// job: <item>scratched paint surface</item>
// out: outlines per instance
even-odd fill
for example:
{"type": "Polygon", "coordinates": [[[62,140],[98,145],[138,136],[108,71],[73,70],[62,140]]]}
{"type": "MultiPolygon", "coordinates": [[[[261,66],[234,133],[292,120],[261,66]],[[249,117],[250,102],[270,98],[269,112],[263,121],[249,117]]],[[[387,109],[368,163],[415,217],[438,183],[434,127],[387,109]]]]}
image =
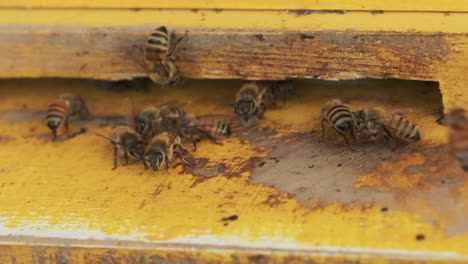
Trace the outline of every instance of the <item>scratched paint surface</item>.
{"type": "MultiPolygon", "coordinates": [[[[111,132],[110,120],[121,113],[120,106],[123,98],[130,97],[139,105],[175,102],[183,104],[186,110],[198,114],[231,114],[233,99],[240,81],[192,81],[173,89],[150,88],[151,92],[135,91],[110,91],[80,80],[1,80],[0,85],[0,209],[0,225],[3,234],[85,239],[90,238],[210,244],[296,249],[321,248],[354,248],[382,250],[398,249],[467,255],[468,236],[464,234],[463,221],[451,222],[453,214],[462,219],[467,197],[467,183],[461,171],[444,151],[432,153],[433,149],[446,148],[446,129],[436,123],[441,100],[435,84],[420,82],[377,81],[335,82],[296,82],[299,91],[285,105],[267,112],[264,120],[255,127],[247,129],[235,127],[233,137],[223,141],[223,146],[204,141],[190,158],[196,165],[192,168],[175,167],[166,172],[145,171],[140,163],[132,163],[112,171],[112,149],[109,143],[93,134],[111,132]],[[288,188],[287,182],[276,172],[276,184],[269,178],[255,178],[261,162],[270,160],[272,153],[294,143],[314,144],[320,141],[321,148],[349,151],[338,138],[320,139],[318,114],[323,101],[339,96],[353,107],[379,105],[403,111],[420,126],[424,141],[412,146],[403,146],[388,158],[372,162],[366,173],[349,175],[337,173],[333,181],[350,181],[350,193],[334,200],[326,196],[310,199],[288,188]],[[70,91],[80,93],[87,101],[95,120],[79,124],[88,127],[88,133],[51,143],[49,132],[41,119],[47,103],[61,93],[70,91]],[[455,201],[456,207],[431,203],[429,195],[441,181],[452,182],[444,188],[442,203],[455,201]],[[351,192],[369,192],[370,199],[364,201],[352,196],[351,192]],[[409,199],[410,194],[418,196],[419,200],[409,199]],[[379,193],[387,196],[375,200],[379,193]]],[[[319,179],[318,173],[311,170],[302,174],[298,180],[319,179]]],[[[371,145],[361,144],[355,151],[373,150],[371,145]]],[[[314,189],[326,193],[318,181],[314,189]]],[[[298,158],[305,163],[312,159],[307,156],[298,158]]],[[[385,144],[380,144],[377,149],[384,153],[385,144]]]]}

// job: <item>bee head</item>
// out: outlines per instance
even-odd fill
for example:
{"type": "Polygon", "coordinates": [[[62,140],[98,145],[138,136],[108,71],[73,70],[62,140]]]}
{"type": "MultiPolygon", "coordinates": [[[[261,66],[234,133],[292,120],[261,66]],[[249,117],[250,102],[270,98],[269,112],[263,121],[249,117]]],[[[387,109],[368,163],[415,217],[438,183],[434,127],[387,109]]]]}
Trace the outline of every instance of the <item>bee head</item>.
{"type": "Polygon", "coordinates": [[[146,135],[145,134],[148,129],[148,124],[145,120],[141,119],[137,119],[135,123],[135,130],[138,134],[142,135],[146,135]]]}
{"type": "Polygon", "coordinates": [[[366,112],[364,110],[360,110],[356,112],[354,112],[354,121],[356,126],[360,131],[365,126],[366,112]]]}
{"type": "Polygon", "coordinates": [[[253,100],[239,100],[235,105],[235,112],[240,115],[245,116],[251,115],[255,113],[256,111],[256,109],[255,104],[253,100]]]}
{"type": "Polygon", "coordinates": [[[61,124],[61,120],[56,119],[52,119],[47,121],[47,126],[52,130],[56,130],[60,125],[61,124]]]}
{"type": "Polygon", "coordinates": [[[163,153],[159,152],[149,152],[151,153],[147,153],[144,158],[145,163],[150,165],[153,170],[154,171],[158,171],[164,159],[164,157],[163,153]]]}

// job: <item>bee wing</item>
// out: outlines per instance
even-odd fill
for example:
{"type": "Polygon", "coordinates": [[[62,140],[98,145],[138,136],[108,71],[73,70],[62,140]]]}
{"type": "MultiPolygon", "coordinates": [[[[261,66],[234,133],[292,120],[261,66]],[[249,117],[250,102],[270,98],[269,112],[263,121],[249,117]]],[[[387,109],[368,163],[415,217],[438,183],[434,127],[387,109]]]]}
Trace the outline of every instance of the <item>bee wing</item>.
{"type": "Polygon", "coordinates": [[[122,107],[122,112],[128,125],[129,126],[133,128],[134,127],[135,113],[135,108],[133,100],[128,97],[126,97],[123,102],[122,107]]]}
{"type": "Polygon", "coordinates": [[[193,127],[204,133],[212,138],[221,138],[231,133],[230,130],[232,119],[230,116],[224,115],[204,115],[192,120],[188,123],[186,127],[193,127]],[[220,123],[224,124],[226,131],[223,132],[219,131],[218,132],[219,124],[220,123]]]}
{"type": "Polygon", "coordinates": [[[128,49],[126,49],[124,53],[125,53],[126,57],[130,58],[133,63],[135,63],[136,66],[146,74],[150,74],[151,72],[152,71],[148,69],[148,65],[144,62],[144,51],[143,51],[135,44],[132,45],[133,49],[134,50],[128,49]],[[134,53],[138,53],[138,55],[136,54],[134,53]]]}

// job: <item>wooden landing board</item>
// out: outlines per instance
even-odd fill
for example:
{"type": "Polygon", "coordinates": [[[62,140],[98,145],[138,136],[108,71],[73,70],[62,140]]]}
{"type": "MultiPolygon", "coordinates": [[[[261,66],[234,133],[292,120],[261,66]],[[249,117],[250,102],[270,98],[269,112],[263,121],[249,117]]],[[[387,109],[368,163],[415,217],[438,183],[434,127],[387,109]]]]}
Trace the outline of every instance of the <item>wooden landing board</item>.
{"type": "Polygon", "coordinates": [[[452,263],[468,261],[466,216],[468,199],[467,178],[449,152],[446,143],[448,129],[435,123],[442,101],[436,83],[430,82],[365,80],[341,82],[295,81],[298,93],[277,109],[267,110],[264,120],[249,128],[233,127],[233,135],[218,145],[205,141],[201,142],[197,152],[188,155],[194,167],[175,166],[167,171],[145,171],[141,163],[136,161],[112,171],[112,145],[93,133],[108,134],[119,121],[121,103],[126,96],[132,98],[138,107],[174,102],[183,104],[186,110],[198,114],[232,114],[232,103],[241,81],[190,81],[171,90],[149,86],[149,92],[96,87],[94,82],[62,79],[58,80],[0,80],[0,232],[0,263],[118,263],[122,264],[177,263],[346,263],[452,263]],[[320,137],[319,112],[324,102],[331,98],[340,98],[354,110],[373,106],[402,111],[421,128],[422,141],[416,144],[401,145],[393,153],[383,143],[373,144],[359,143],[351,150],[329,129],[325,139],[320,137]],[[85,98],[94,117],[79,124],[73,122],[73,131],[84,125],[89,131],[69,139],[62,137],[54,143],[42,118],[46,104],[65,91],[79,93],[85,98]]]}

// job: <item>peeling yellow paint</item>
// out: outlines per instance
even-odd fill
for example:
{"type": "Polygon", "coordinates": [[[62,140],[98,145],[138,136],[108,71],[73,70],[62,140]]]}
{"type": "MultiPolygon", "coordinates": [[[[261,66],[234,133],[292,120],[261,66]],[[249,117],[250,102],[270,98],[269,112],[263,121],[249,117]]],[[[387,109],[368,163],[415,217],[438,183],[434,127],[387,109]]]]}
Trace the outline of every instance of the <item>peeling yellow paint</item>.
{"type": "MultiPolygon", "coordinates": [[[[93,128],[87,133],[61,142],[51,143],[49,132],[41,120],[22,123],[10,123],[2,119],[0,126],[0,161],[0,222],[3,233],[38,235],[56,233],[65,238],[74,238],[83,234],[100,238],[111,236],[116,239],[168,242],[235,245],[243,247],[287,248],[294,250],[321,247],[380,250],[401,249],[412,251],[447,252],[468,256],[467,235],[447,236],[443,228],[425,221],[424,216],[415,212],[393,210],[383,213],[379,203],[349,205],[340,203],[322,204],[318,200],[315,207],[306,207],[289,194],[279,192],[273,187],[250,183],[251,170],[249,166],[256,166],[256,157],[265,157],[269,150],[254,149],[250,142],[234,137],[224,140],[222,146],[206,141],[200,143],[198,152],[191,154],[193,158],[208,158],[207,167],[224,162],[226,169],[217,176],[209,178],[185,173],[181,167],[159,172],[145,171],[141,163],[132,163],[112,171],[111,145],[92,133],[110,133],[111,127],[93,128]],[[226,222],[221,219],[237,214],[238,220],[226,222]],[[416,240],[417,234],[425,234],[425,240],[416,240]]],[[[232,110],[231,103],[240,82],[194,82],[172,89],[153,88],[151,93],[125,92],[109,92],[76,80],[8,80],[0,82],[0,112],[17,110],[42,111],[49,101],[65,90],[78,92],[87,100],[92,114],[102,116],[118,115],[123,98],[129,96],[139,105],[176,101],[183,102],[186,109],[197,114],[219,113],[230,114],[232,110]]],[[[318,114],[324,101],[339,96],[353,108],[371,105],[376,99],[367,86],[359,82],[352,84],[340,83],[337,88],[330,83],[298,82],[300,96],[291,98],[284,107],[268,111],[259,126],[274,129],[278,125],[280,133],[273,136],[278,138],[295,132],[306,132],[319,129],[318,114]]],[[[373,89],[394,89],[381,104],[390,109],[396,100],[402,108],[411,109],[409,118],[416,117],[423,137],[422,145],[434,145],[445,142],[443,136],[444,129],[435,124],[434,108],[440,103],[440,97],[420,94],[426,87],[420,83],[405,84],[389,81],[387,86],[373,89]],[[416,95],[422,98],[434,98],[427,101],[413,101],[416,95]]],[[[397,163],[383,163],[372,173],[358,177],[356,188],[373,187],[386,191],[379,181],[392,188],[411,189],[423,174],[417,172],[405,173],[405,168],[424,164],[426,159],[418,153],[403,154],[397,163]],[[388,169],[388,177],[381,173],[388,169]]]]}

